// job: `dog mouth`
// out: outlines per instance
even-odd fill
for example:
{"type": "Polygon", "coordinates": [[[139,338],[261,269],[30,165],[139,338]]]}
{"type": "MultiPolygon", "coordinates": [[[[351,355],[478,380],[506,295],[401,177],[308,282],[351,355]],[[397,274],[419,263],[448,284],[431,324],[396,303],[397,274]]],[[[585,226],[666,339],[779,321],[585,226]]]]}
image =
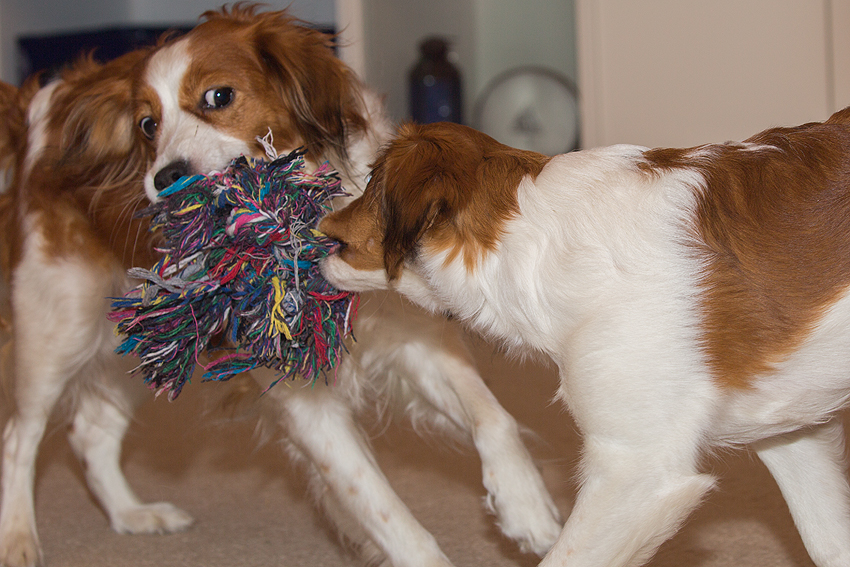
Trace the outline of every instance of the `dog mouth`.
{"type": "Polygon", "coordinates": [[[330,256],[337,254],[341,252],[346,248],[346,244],[335,240],[331,240],[327,247],[327,255],[330,256]]]}

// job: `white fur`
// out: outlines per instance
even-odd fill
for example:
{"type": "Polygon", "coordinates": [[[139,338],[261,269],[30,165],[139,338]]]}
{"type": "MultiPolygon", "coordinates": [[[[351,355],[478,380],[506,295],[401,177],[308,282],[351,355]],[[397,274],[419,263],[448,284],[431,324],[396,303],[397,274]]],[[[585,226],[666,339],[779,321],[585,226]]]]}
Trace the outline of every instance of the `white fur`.
{"type": "MultiPolygon", "coordinates": [[[[696,197],[705,183],[697,172],[682,169],[651,176],[637,169],[643,147],[619,146],[565,155],[552,159],[534,181],[526,177],[518,187],[520,213],[507,222],[496,251],[487,254],[475,269],[466,269],[460,253],[453,262],[423,243],[417,258],[407,263],[396,288],[426,308],[446,309],[475,329],[513,349],[530,349],[546,354],[558,364],[561,378],[559,396],[569,408],[583,434],[582,485],[574,508],[558,541],[542,562],[542,566],[613,567],[642,565],[673,534],[715,481],[699,470],[699,456],[715,447],[751,443],[778,482],[811,557],[819,567],[850,566],[850,492],[844,470],[843,429],[835,413],[849,401],[850,390],[850,293],[845,293],[819,321],[802,346],[750,389],[724,389],[714,381],[701,347],[697,301],[703,264],[689,244],[696,197]]],[[[326,278],[345,290],[350,279],[358,289],[388,286],[385,273],[356,274],[340,257],[330,257],[322,266],[326,278]]]]}
{"type": "MultiPolygon", "coordinates": [[[[518,541],[523,549],[542,555],[552,545],[560,530],[559,515],[520,437],[516,423],[498,403],[480,378],[460,331],[442,318],[429,316],[392,293],[364,296],[354,334],[358,338],[349,355],[336,372],[336,386],[319,392],[278,387],[272,389],[266,399],[275,401],[293,453],[305,461],[316,495],[344,536],[366,551],[396,567],[449,564],[430,534],[418,523],[388,485],[353,418],[370,402],[386,406],[389,395],[401,397],[397,404],[419,423],[432,425],[473,441],[481,456],[488,500],[505,534],[518,541]]],[[[152,180],[158,169],[176,160],[188,160],[199,171],[220,169],[246,150],[251,140],[237,140],[206,125],[179,108],[176,98],[190,55],[181,41],[155,54],[144,76],[158,94],[163,108],[156,158],[145,179],[147,195],[154,197],[152,180]]],[[[348,163],[332,163],[341,172],[344,187],[356,196],[362,192],[372,156],[389,135],[390,127],[376,95],[364,90],[361,97],[370,126],[367,132],[348,141],[348,163]]],[[[264,388],[274,377],[258,371],[254,376],[264,388]]],[[[295,149],[277,147],[279,154],[295,149]]]]}
{"type": "Polygon", "coordinates": [[[59,82],[53,82],[38,91],[34,96],[28,111],[28,119],[30,126],[28,133],[28,147],[30,148],[24,162],[24,174],[27,175],[34,162],[39,156],[46,143],[47,115],[49,111],[51,98],[59,82]]]}
{"type": "Polygon", "coordinates": [[[0,510],[0,563],[5,567],[22,567],[41,563],[41,556],[33,508],[33,485],[37,449],[52,411],[63,395],[77,398],[69,438],[75,452],[84,463],[88,485],[108,515],[114,530],[129,533],[147,533],[181,530],[192,523],[191,517],[167,503],[142,504],[131,490],[120,469],[121,440],[129,424],[132,408],[144,399],[144,388],[124,378],[132,364],[113,353],[118,341],[106,317],[109,297],[128,289],[122,270],[98,267],[82,256],[68,256],[59,261],[44,255],[44,229],[38,215],[31,215],[25,219],[27,235],[21,260],[12,277],[12,308],[14,325],[13,362],[15,411],[7,423],[4,434],[2,484],[2,506],[0,510]]]}

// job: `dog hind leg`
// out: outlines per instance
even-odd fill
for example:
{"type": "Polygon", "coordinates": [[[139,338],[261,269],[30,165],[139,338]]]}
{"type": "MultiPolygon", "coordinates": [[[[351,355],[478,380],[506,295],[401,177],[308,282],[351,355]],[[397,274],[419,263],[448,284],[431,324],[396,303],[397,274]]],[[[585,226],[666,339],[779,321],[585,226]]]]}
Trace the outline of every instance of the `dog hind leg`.
{"type": "Polygon", "coordinates": [[[811,428],[760,442],[753,447],[776,481],[785,499],[808,552],[817,567],[836,567],[850,565],[850,493],[845,468],[843,424],[839,418],[833,418],[830,422],[811,428]]]}
{"type": "Polygon", "coordinates": [[[86,269],[54,273],[40,261],[36,252],[24,260],[14,274],[13,289],[14,337],[12,341],[13,362],[12,369],[13,396],[15,408],[6,425],[4,436],[2,476],[2,504],[0,508],[0,565],[7,567],[27,567],[41,563],[41,552],[36,527],[33,499],[36,456],[50,416],[72,377],[90,360],[97,335],[86,317],[90,306],[86,296],[75,293],[89,283],[86,269]],[[68,324],[56,325],[53,317],[60,312],[68,324]]]}
{"type": "Polygon", "coordinates": [[[343,545],[353,550],[363,564],[373,567],[386,564],[387,557],[364,528],[347,507],[342,504],[332,487],[327,483],[319,470],[311,460],[294,443],[288,442],[287,447],[290,458],[304,466],[306,470],[310,492],[326,518],[330,521],[343,545]]]}
{"type": "Polygon", "coordinates": [[[6,425],[4,435],[2,478],[2,504],[0,508],[0,565],[7,567],[27,567],[41,563],[41,552],[36,527],[33,498],[36,458],[49,418],[67,383],[73,376],[74,370],[62,364],[62,354],[50,349],[51,354],[38,352],[21,345],[48,343],[36,342],[41,335],[36,329],[40,325],[21,322],[16,327],[16,338],[13,342],[14,356],[14,392],[15,408],[6,425]]]}
{"type": "Polygon", "coordinates": [[[18,389],[18,396],[24,396],[33,402],[18,410],[9,418],[4,433],[2,480],[2,505],[0,509],[0,565],[7,567],[28,567],[41,564],[42,558],[39,540],[36,528],[33,498],[36,459],[38,448],[45,431],[49,415],[63,389],[63,379],[57,379],[46,389],[42,383],[40,388],[18,389]]]}

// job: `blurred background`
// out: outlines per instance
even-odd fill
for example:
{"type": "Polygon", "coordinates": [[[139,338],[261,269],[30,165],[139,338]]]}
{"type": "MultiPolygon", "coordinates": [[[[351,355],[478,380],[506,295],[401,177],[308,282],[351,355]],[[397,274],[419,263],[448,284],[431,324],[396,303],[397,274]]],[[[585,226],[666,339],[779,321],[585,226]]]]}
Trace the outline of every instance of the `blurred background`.
{"type": "MultiPolygon", "coordinates": [[[[420,46],[425,39],[440,38],[448,45],[447,59],[460,76],[460,120],[484,130],[507,143],[551,153],[624,141],[651,146],[677,146],[744,138],[767,127],[821,120],[850,102],[850,0],[640,0],[332,0],[268,1],[270,10],[290,6],[295,15],[323,29],[341,33],[339,53],[374,89],[385,95],[388,110],[396,121],[411,118],[411,72],[421,59],[420,46]]],[[[14,83],[43,64],[44,50],[62,60],[77,53],[69,39],[102,41],[101,54],[149,40],[166,28],[191,28],[203,11],[221,5],[213,0],[1,0],[0,11],[0,79],[14,83]]]]}

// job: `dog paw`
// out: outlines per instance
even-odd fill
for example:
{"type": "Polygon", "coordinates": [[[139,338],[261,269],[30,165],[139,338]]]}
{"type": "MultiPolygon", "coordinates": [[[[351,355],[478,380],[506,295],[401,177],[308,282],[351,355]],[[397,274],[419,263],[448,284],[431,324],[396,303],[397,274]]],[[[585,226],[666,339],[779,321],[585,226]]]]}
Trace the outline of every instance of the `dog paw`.
{"type": "Polygon", "coordinates": [[[519,506],[515,500],[509,505],[490,494],[485,499],[485,507],[498,518],[497,524],[504,535],[517,542],[521,550],[526,553],[533,553],[539,556],[544,556],[555,543],[561,533],[562,525],[560,518],[553,504],[544,500],[532,501],[527,500],[519,506]]]}
{"type": "Polygon", "coordinates": [[[484,503],[486,508],[497,517],[497,524],[504,535],[517,542],[523,552],[544,556],[555,543],[561,533],[562,523],[559,512],[545,486],[538,470],[530,464],[530,459],[524,467],[520,462],[513,463],[513,467],[503,467],[496,469],[484,467],[484,483],[488,493],[484,503]]]}
{"type": "Polygon", "coordinates": [[[143,505],[118,512],[112,520],[112,527],[116,532],[130,534],[169,533],[187,529],[194,521],[190,515],[168,503],[162,502],[143,505]]]}
{"type": "Polygon", "coordinates": [[[0,541],[0,567],[36,567],[43,564],[43,560],[40,548],[38,543],[31,533],[27,532],[17,532],[19,533],[6,534],[2,536],[2,541],[0,541]]]}

